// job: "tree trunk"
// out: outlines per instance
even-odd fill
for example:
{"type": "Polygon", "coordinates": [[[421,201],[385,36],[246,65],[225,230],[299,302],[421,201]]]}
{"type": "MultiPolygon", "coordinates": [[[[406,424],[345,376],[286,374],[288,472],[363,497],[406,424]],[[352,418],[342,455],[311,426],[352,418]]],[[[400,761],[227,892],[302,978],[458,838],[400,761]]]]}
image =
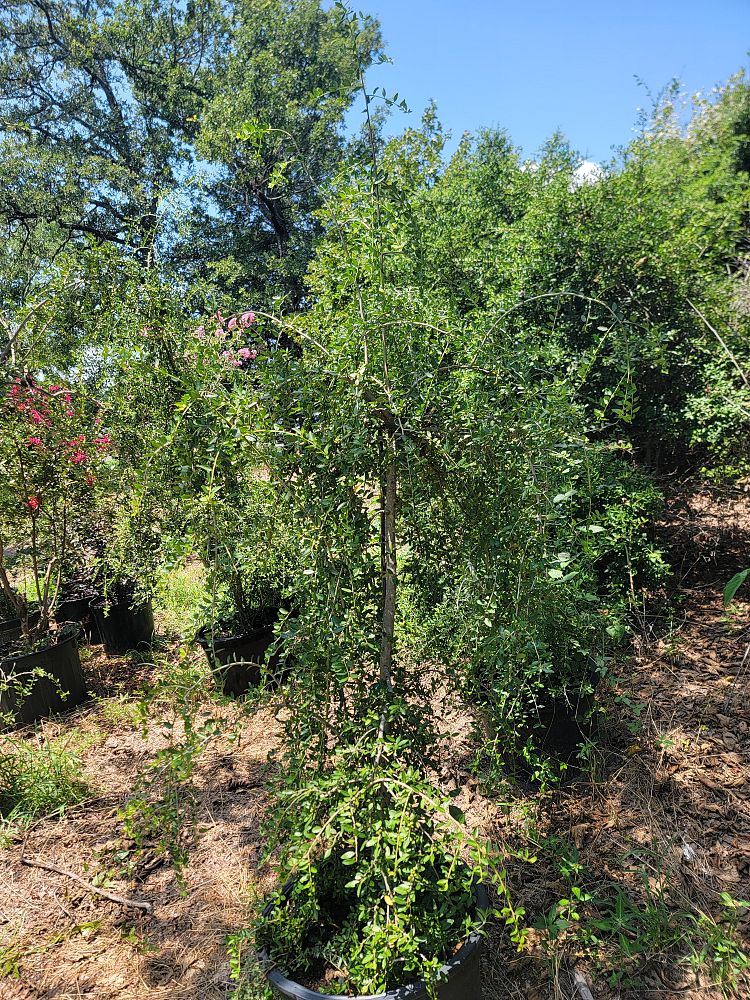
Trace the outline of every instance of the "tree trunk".
{"type": "Polygon", "coordinates": [[[381,564],[383,585],[380,654],[380,678],[389,694],[393,692],[393,645],[396,605],[397,572],[396,555],[396,508],[397,486],[396,445],[396,432],[394,427],[388,427],[385,432],[385,464],[382,489],[381,544],[381,564]]]}

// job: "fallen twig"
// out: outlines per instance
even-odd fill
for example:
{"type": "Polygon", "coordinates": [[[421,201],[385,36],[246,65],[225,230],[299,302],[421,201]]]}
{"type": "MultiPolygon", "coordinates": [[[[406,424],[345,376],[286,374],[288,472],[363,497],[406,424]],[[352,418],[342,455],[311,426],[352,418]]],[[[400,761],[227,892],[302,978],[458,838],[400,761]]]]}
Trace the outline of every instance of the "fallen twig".
{"type": "Polygon", "coordinates": [[[142,910],[147,913],[151,913],[153,909],[152,904],[146,901],[123,896],[104,890],[81,878],[74,873],[46,862],[23,857],[20,862],[27,866],[38,868],[70,878],[88,891],[101,896],[117,904],[142,910]]]}
{"type": "Polygon", "coordinates": [[[585,977],[577,968],[574,968],[573,973],[573,985],[577,999],[579,1000],[594,1000],[585,977]]]}

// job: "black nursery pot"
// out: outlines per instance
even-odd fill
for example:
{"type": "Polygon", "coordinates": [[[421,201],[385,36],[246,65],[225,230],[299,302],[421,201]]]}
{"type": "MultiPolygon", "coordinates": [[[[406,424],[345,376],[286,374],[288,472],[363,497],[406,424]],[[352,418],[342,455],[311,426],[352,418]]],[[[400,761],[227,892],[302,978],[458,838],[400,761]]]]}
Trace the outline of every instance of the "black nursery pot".
{"type": "MultiPolygon", "coordinates": [[[[267,652],[276,639],[273,628],[281,612],[280,607],[269,607],[264,613],[261,624],[255,629],[231,635],[222,633],[208,625],[201,628],[196,635],[196,640],[206,654],[210,667],[221,681],[223,693],[235,697],[246,693],[250,688],[260,684],[262,668],[267,652]]],[[[279,658],[273,655],[268,663],[272,669],[279,666],[279,658]]]]}
{"type": "MultiPolygon", "coordinates": [[[[437,1000],[482,1000],[481,975],[480,963],[482,942],[482,936],[475,932],[468,937],[455,954],[441,969],[441,980],[437,987],[437,1000]]],[[[277,968],[272,968],[265,974],[276,995],[291,1000],[340,1000],[340,998],[310,989],[288,978],[277,968]]],[[[352,1000],[430,1000],[430,995],[424,981],[418,981],[375,995],[360,995],[352,1000]]],[[[489,901],[484,887],[476,886],[475,895],[478,910],[489,908],[489,901]]],[[[271,964],[267,953],[263,951],[257,956],[261,964],[271,964]]],[[[270,902],[264,910],[264,916],[269,915],[275,904],[270,902]]]]}
{"type": "Polygon", "coordinates": [[[150,601],[132,609],[127,602],[111,602],[108,607],[105,599],[97,599],[90,604],[94,624],[100,634],[107,654],[120,654],[135,650],[149,648],[153,642],[154,624],[153,609],[150,601]]]}
{"type": "Polygon", "coordinates": [[[600,678],[595,661],[590,659],[582,682],[578,690],[572,689],[567,697],[559,696],[549,699],[539,708],[538,717],[535,721],[533,731],[545,749],[570,763],[576,756],[580,744],[590,737],[594,723],[592,712],[596,704],[595,689],[600,678]],[[594,691],[583,693],[583,687],[591,687],[594,691]]]}
{"type": "Polygon", "coordinates": [[[49,676],[37,677],[29,694],[19,698],[12,686],[0,693],[0,711],[13,713],[16,723],[27,724],[54,713],[60,712],[76,706],[88,697],[77,645],[77,630],[69,629],[57,641],[42,649],[26,654],[10,653],[4,656],[0,653],[0,681],[10,680],[14,677],[22,678],[36,668],[41,668],[49,676]]]}
{"type": "MultiPolygon", "coordinates": [[[[18,618],[0,620],[0,647],[20,637],[22,633],[21,620],[18,618]]],[[[29,625],[32,627],[38,623],[40,616],[39,611],[32,611],[29,615],[29,625]]]]}
{"type": "Polygon", "coordinates": [[[95,622],[91,607],[92,603],[98,598],[98,594],[94,590],[67,597],[58,602],[54,614],[55,620],[58,624],[73,623],[79,626],[81,635],[90,642],[101,643],[102,639],[98,628],[95,622]]]}

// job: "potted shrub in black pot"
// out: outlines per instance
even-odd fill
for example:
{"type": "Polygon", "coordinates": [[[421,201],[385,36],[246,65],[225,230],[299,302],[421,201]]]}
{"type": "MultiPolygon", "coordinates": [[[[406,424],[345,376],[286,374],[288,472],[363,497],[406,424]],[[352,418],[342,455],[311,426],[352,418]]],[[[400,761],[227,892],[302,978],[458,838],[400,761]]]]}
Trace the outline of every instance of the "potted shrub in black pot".
{"type": "Polygon", "coordinates": [[[94,619],[92,605],[101,595],[93,580],[93,572],[85,563],[80,562],[68,571],[62,581],[54,614],[55,621],[59,624],[74,624],[79,627],[81,640],[97,644],[102,641],[99,629],[94,619]]]}
{"type": "MultiPolygon", "coordinates": [[[[485,343],[458,327],[447,333],[441,302],[393,276],[412,264],[408,257],[411,218],[398,213],[430,155],[426,136],[395,147],[392,161],[338,180],[328,219],[342,209],[347,225],[320,246],[313,268],[309,309],[294,321],[277,321],[298,350],[276,349],[260,368],[251,395],[239,381],[233,390],[207,392],[202,420],[244,447],[244,464],[265,467],[271,490],[285,497],[301,573],[298,615],[293,625],[295,668],[280,695],[285,729],[274,815],[267,833],[268,850],[278,863],[279,883],[246,939],[260,957],[276,996],[315,1000],[332,996],[480,1000],[479,939],[490,910],[482,885],[492,880],[503,902],[500,913],[519,943],[524,933],[506,890],[501,864],[468,828],[457,802],[437,779],[440,738],[434,690],[426,672],[452,690],[465,688],[471,633],[449,662],[439,642],[426,635],[417,657],[409,606],[433,607],[463,573],[467,581],[477,565],[499,563],[495,525],[507,512],[497,462],[526,466],[512,408],[517,394],[502,389],[514,374],[481,354],[485,343]]],[[[514,581],[499,576],[502,597],[513,600],[514,581]]],[[[212,507],[218,518],[225,498],[217,491],[212,507]]]]}
{"type": "Polygon", "coordinates": [[[208,600],[203,612],[208,620],[196,632],[196,641],[205,652],[209,663],[224,693],[235,697],[260,684],[265,668],[270,682],[278,682],[289,666],[277,632],[294,617],[292,595],[294,568],[294,560],[289,532],[280,507],[274,505],[274,494],[266,480],[252,477],[241,486],[235,483],[234,500],[226,520],[234,523],[234,538],[227,523],[221,537],[213,533],[203,541],[203,556],[208,569],[208,600]],[[239,513],[242,527],[237,528],[236,519],[239,513]]]}
{"type": "Polygon", "coordinates": [[[118,655],[133,651],[146,650],[152,646],[154,637],[154,615],[150,596],[139,588],[139,583],[129,578],[120,578],[106,585],[105,597],[96,596],[90,603],[93,631],[99,636],[108,655],[118,655]]]}
{"type": "Polygon", "coordinates": [[[6,630],[0,654],[0,706],[6,720],[24,723],[77,704],[87,696],[77,645],[78,627],[57,625],[54,620],[65,567],[69,564],[73,534],[70,525],[85,521],[89,514],[91,489],[101,457],[95,430],[90,429],[91,416],[81,398],[69,388],[42,382],[27,375],[10,379],[0,390],[0,414],[5,433],[0,448],[0,587],[19,627],[6,630]],[[12,568],[4,556],[11,544],[15,554],[12,568]]]}
{"type": "Polygon", "coordinates": [[[135,458],[120,448],[107,467],[108,483],[94,514],[91,533],[93,539],[88,576],[97,595],[90,602],[92,633],[102,642],[106,655],[121,655],[131,652],[144,652],[152,648],[155,638],[155,624],[152,597],[156,587],[157,571],[165,511],[159,499],[140,489],[136,476],[145,475],[142,469],[133,469],[135,458]],[[124,487],[128,488],[127,496],[122,493],[124,487]]]}

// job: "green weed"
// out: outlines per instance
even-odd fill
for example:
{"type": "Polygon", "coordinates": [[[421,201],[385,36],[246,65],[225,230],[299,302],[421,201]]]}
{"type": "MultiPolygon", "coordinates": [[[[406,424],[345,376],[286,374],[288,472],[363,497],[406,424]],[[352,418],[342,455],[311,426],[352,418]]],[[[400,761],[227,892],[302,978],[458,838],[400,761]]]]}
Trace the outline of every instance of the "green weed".
{"type": "Polygon", "coordinates": [[[168,633],[185,638],[191,637],[195,630],[198,610],[206,596],[205,575],[204,567],[199,561],[194,559],[179,565],[169,567],[163,571],[159,580],[154,602],[156,611],[164,628],[168,633]]]}
{"type": "Polygon", "coordinates": [[[114,726],[120,726],[127,725],[135,730],[139,725],[139,715],[137,702],[127,695],[120,695],[102,699],[99,704],[99,709],[102,721],[114,726]]]}
{"type": "Polygon", "coordinates": [[[44,740],[38,745],[12,737],[4,737],[0,743],[0,840],[7,836],[13,828],[24,827],[43,815],[63,812],[65,808],[82,801],[91,794],[91,788],[81,776],[82,770],[78,755],[70,746],[70,739],[44,740]]]}
{"type": "Polygon", "coordinates": [[[719,900],[721,912],[713,916],[691,908],[688,901],[673,899],[661,888],[654,888],[644,867],[633,872],[640,876],[642,892],[636,894],[613,882],[590,884],[592,874],[586,871],[574,846],[555,836],[540,845],[543,852],[555,865],[561,876],[571,883],[568,895],[555,901],[533,925],[544,932],[548,954],[554,959],[561,946],[568,947],[573,943],[576,949],[590,956],[612,986],[636,986],[646,966],[656,961],[674,964],[687,963],[696,971],[708,973],[727,995],[736,994],[750,965],[750,960],[742,949],[736,933],[737,923],[750,904],[722,893],[719,900]]]}

